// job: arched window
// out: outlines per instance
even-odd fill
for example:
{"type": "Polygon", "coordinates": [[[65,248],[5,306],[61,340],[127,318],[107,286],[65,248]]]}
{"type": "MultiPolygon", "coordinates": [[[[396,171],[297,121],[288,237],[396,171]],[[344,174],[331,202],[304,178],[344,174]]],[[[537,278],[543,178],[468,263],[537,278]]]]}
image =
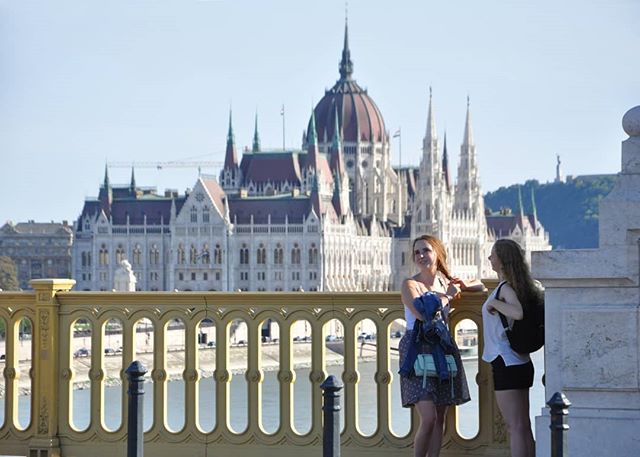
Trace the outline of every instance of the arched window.
{"type": "Polygon", "coordinates": [[[120,262],[126,258],[124,249],[122,245],[118,245],[117,249],[116,250],[116,263],[119,264],[120,264],[120,262]]]}
{"type": "Polygon", "coordinates": [[[274,264],[281,265],[283,264],[283,249],[279,242],[274,250],[274,264]]]}
{"type": "Polygon", "coordinates": [[[214,252],[214,262],[217,264],[222,264],[222,250],[219,244],[216,244],[214,252]]]}
{"type": "Polygon", "coordinates": [[[142,261],[142,250],[140,244],[136,244],[133,251],[133,264],[136,265],[141,265],[142,261]]]}
{"type": "Polygon", "coordinates": [[[309,249],[309,264],[317,264],[318,260],[318,251],[315,245],[315,243],[312,243],[310,248],[309,249]]]}
{"type": "Polygon", "coordinates": [[[83,251],[81,254],[81,264],[83,267],[86,266],[86,255],[87,253],[83,251]]]}
{"type": "Polygon", "coordinates": [[[198,221],[197,216],[197,208],[194,206],[192,206],[190,212],[190,220],[192,223],[196,223],[198,221]]]}
{"type": "Polygon", "coordinates": [[[209,208],[206,206],[204,206],[202,212],[202,220],[204,223],[208,223],[210,220],[210,215],[209,208]]]}
{"type": "Polygon", "coordinates": [[[245,244],[243,244],[241,249],[240,250],[240,264],[248,264],[249,262],[249,251],[245,244]]]}
{"type": "Polygon", "coordinates": [[[154,265],[160,264],[159,263],[159,256],[160,258],[158,246],[155,244],[153,244],[150,250],[149,255],[150,263],[154,265]]]}
{"type": "Polygon", "coordinates": [[[257,264],[266,264],[266,250],[263,244],[261,243],[258,248],[256,253],[257,255],[257,264]]]}
{"type": "Polygon", "coordinates": [[[99,253],[99,264],[103,266],[108,265],[109,263],[109,254],[105,244],[102,244],[99,253]]]}
{"type": "Polygon", "coordinates": [[[209,245],[205,243],[203,246],[202,257],[202,264],[209,264],[210,262],[210,256],[209,245]]]}
{"type": "Polygon", "coordinates": [[[177,260],[178,264],[185,264],[186,261],[185,252],[184,246],[181,244],[179,244],[178,249],[177,256],[177,260]]]}
{"type": "Polygon", "coordinates": [[[294,264],[300,264],[301,262],[301,252],[299,247],[297,243],[294,243],[294,246],[291,251],[291,263],[294,264]]]}

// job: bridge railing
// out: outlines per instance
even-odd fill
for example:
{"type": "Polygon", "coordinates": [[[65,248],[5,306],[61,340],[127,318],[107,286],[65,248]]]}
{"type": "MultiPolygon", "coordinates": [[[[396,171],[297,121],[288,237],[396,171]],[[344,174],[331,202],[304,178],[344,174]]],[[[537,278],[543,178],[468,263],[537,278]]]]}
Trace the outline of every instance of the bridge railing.
{"type": "MultiPolygon", "coordinates": [[[[0,321],[5,328],[4,393],[4,420],[0,428],[0,452],[40,457],[105,456],[122,455],[126,448],[127,401],[125,367],[142,356],[150,379],[144,401],[150,403],[151,417],[146,421],[145,452],[155,456],[175,455],[204,456],[241,452],[243,456],[298,455],[312,447],[319,456],[322,444],[322,384],[330,369],[341,373],[344,427],[341,436],[343,455],[410,455],[415,417],[408,433],[395,434],[392,423],[393,389],[397,389],[398,365],[393,336],[404,317],[399,293],[309,293],[132,292],[74,292],[71,280],[34,280],[32,292],[0,292],[0,321]],[[365,355],[375,364],[375,393],[374,430],[362,432],[358,384],[363,382],[358,366],[365,355]],[[303,340],[309,357],[309,428],[300,432],[296,422],[295,387],[298,360],[302,345],[294,340],[303,340]],[[231,379],[243,372],[246,383],[246,422],[240,430],[232,425],[231,410],[241,407],[231,394],[231,379]],[[184,405],[177,421],[170,403],[170,382],[177,375],[183,381],[181,394],[184,405]],[[263,399],[264,369],[276,369],[277,398],[263,399]],[[267,430],[263,422],[265,399],[277,403],[277,427],[267,430]],[[214,389],[207,404],[199,386],[208,368],[212,371],[214,389]],[[88,413],[78,424],[78,387],[85,387],[88,413]],[[31,324],[32,336],[29,355],[20,337],[25,320],[31,324]],[[326,346],[335,339],[341,342],[336,366],[328,367],[337,357],[326,346]],[[113,382],[120,385],[120,395],[109,396],[106,391],[113,382]],[[277,340],[266,358],[264,342],[277,340]],[[201,419],[208,412],[213,418],[208,428],[201,419]],[[107,418],[105,411],[116,411],[117,420],[107,418]],[[176,342],[173,328],[181,335],[176,342]],[[19,396],[28,390],[31,396],[19,396]]],[[[506,432],[493,398],[490,366],[479,362],[477,377],[468,379],[471,388],[477,382],[479,413],[477,434],[469,439],[459,433],[457,408],[451,408],[448,415],[442,455],[507,455],[506,432]]],[[[452,328],[466,318],[478,325],[478,355],[482,350],[481,306],[487,293],[467,293],[457,300],[451,320],[452,328]]]]}

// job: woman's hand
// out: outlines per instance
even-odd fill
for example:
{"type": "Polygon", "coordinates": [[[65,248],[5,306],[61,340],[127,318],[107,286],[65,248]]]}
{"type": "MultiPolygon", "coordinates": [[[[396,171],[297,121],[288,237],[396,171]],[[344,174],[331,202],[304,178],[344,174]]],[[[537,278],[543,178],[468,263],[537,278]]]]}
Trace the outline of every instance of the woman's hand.
{"type": "Polygon", "coordinates": [[[447,288],[446,295],[451,296],[449,297],[455,298],[459,295],[462,289],[462,288],[459,283],[453,280],[449,283],[449,284],[447,288]]]}
{"type": "Polygon", "coordinates": [[[490,303],[487,304],[487,310],[490,314],[494,315],[499,311],[490,303]]]}

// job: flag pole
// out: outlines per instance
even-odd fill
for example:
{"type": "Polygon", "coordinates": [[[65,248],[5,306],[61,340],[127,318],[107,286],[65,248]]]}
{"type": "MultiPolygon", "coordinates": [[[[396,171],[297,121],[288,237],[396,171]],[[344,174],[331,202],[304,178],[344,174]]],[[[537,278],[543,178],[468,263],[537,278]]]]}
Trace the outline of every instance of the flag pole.
{"type": "Polygon", "coordinates": [[[402,166],[402,158],[401,139],[401,128],[400,126],[396,132],[395,132],[393,136],[394,138],[397,137],[399,142],[399,168],[403,167],[402,166]]]}

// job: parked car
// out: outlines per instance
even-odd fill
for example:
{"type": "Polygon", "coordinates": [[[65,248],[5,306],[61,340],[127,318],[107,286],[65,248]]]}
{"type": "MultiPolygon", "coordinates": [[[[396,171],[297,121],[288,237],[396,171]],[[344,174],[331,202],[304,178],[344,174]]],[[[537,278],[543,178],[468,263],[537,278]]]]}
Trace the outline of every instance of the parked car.
{"type": "Polygon", "coordinates": [[[206,346],[208,347],[212,347],[212,348],[216,347],[215,341],[209,341],[206,346]]]}
{"type": "Polygon", "coordinates": [[[117,352],[115,349],[111,348],[105,348],[104,351],[105,356],[114,356],[118,353],[117,352]]]}
{"type": "Polygon", "coordinates": [[[337,339],[336,335],[330,334],[326,336],[325,340],[328,342],[332,342],[337,341],[337,339]]]}
{"type": "Polygon", "coordinates": [[[74,355],[75,358],[82,357],[88,357],[90,354],[89,350],[86,348],[79,348],[79,349],[75,351],[73,355],[74,355]]]}
{"type": "Polygon", "coordinates": [[[0,356],[0,360],[6,360],[6,356],[5,354],[1,354],[0,356]]]}

